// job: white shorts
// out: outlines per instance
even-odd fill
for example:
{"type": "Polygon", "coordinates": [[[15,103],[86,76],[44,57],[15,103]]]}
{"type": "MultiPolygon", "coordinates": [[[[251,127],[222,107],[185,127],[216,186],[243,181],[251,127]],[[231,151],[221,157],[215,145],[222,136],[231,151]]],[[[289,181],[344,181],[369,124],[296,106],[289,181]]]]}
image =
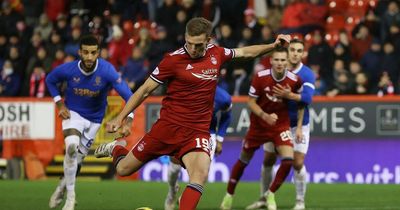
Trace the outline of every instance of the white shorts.
{"type": "MultiPolygon", "coordinates": [[[[309,124],[307,125],[303,125],[302,128],[303,137],[303,141],[299,143],[298,143],[295,138],[293,142],[294,150],[295,152],[299,152],[305,154],[307,154],[308,149],[309,145],[310,135],[310,128],[309,124]]],[[[264,151],[273,153],[275,152],[275,148],[273,143],[271,142],[266,142],[263,147],[264,151]]],[[[291,130],[293,137],[296,138],[295,132],[297,127],[292,127],[291,130]]]]}
{"type": "Polygon", "coordinates": [[[70,115],[72,116],[68,119],[62,121],[62,129],[64,130],[73,128],[74,129],[78,130],[81,134],[79,149],[82,153],[86,155],[88,152],[93,142],[99,128],[100,128],[101,124],[92,122],[86,119],[81,116],[76,112],[70,110],[70,115]]]}

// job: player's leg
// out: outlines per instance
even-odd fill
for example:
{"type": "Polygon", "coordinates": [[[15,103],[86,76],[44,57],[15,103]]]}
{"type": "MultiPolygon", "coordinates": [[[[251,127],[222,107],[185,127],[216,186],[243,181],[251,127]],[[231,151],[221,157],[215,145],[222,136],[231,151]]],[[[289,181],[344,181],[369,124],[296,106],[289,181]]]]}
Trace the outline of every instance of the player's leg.
{"type": "Polygon", "coordinates": [[[189,177],[189,183],[183,192],[180,201],[180,205],[179,210],[195,210],[203,192],[203,187],[208,177],[209,168],[210,164],[210,158],[209,154],[201,150],[194,150],[189,152],[182,157],[182,162],[186,167],[189,177]]]}
{"type": "Polygon", "coordinates": [[[235,189],[245,169],[249,163],[252,158],[254,154],[255,149],[254,148],[250,149],[246,148],[242,148],[241,152],[240,157],[234,165],[231,171],[231,173],[227,188],[227,192],[223,199],[222,204],[221,202],[220,208],[224,210],[227,209],[231,209],[232,207],[233,200],[233,196],[235,192],[235,189]]]}
{"type": "Polygon", "coordinates": [[[266,197],[267,202],[267,206],[269,210],[273,210],[277,209],[277,208],[274,196],[275,192],[278,190],[289,174],[292,166],[293,166],[293,146],[291,145],[277,145],[276,149],[281,157],[281,163],[279,168],[274,179],[265,195],[266,197]]]}
{"type": "Polygon", "coordinates": [[[264,152],[264,156],[263,163],[261,168],[260,189],[260,198],[256,201],[246,207],[246,210],[258,209],[267,207],[266,206],[266,200],[265,196],[264,196],[268,189],[273,179],[273,167],[276,161],[276,157],[275,148],[274,144],[272,142],[268,142],[263,145],[264,152]]]}
{"type": "Polygon", "coordinates": [[[81,134],[77,129],[70,128],[63,131],[65,138],[65,143],[66,151],[63,164],[64,170],[64,176],[67,194],[67,198],[63,208],[63,210],[67,210],[74,209],[75,203],[75,188],[76,176],[78,169],[78,150],[81,134]]]}
{"type": "Polygon", "coordinates": [[[179,188],[178,179],[181,169],[181,165],[180,165],[179,161],[172,157],[169,159],[171,160],[168,167],[168,182],[169,188],[167,196],[164,205],[164,210],[173,210],[175,207],[177,200],[177,193],[179,192],[179,188]]]}
{"type": "MultiPolygon", "coordinates": [[[[293,167],[295,171],[294,172],[294,181],[296,189],[296,203],[293,209],[296,210],[300,210],[305,209],[305,197],[306,191],[307,173],[306,168],[304,164],[305,156],[307,153],[309,144],[310,134],[310,130],[309,125],[305,125],[302,127],[303,137],[302,141],[295,141],[294,144],[294,162],[293,167]]],[[[294,133],[296,128],[295,126],[293,129],[292,127],[292,133],[294,133]]]]}

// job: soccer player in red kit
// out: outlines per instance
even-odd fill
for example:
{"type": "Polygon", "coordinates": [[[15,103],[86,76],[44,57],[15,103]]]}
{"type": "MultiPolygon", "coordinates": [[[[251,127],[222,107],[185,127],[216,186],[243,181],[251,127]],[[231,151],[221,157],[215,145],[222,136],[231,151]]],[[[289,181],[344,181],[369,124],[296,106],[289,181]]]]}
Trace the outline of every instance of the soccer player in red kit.
{"type": "MultiPolygon", "coordinates": [[[[262,145],[267,142],[273,142],[277,151],[282,158],[281,164],[273,181],[265,195],[267,199],[267,206],[269,210],[277,209],[274,194],[279,188],[286,178],[289,173],[293,163],[293,150],[292,137],[290,129],[290,123],[287,99],[279,98],[273,94],[273,87],[279,84],[284,87],[288,87],[295,92],[301,87],[302,83],[299,77],[286,69],[288,57],[288,53],[286,48],[275,49],[271,56],[272,69],[263,70],[256,73],[253,78],[249,92],[249,96],[248,106],[251,111],[250,120],[250,127],[243,141],[242,149],[239,160],[237,161],[232,169],[230,178],[228,183],[227,192],[221,204],[221,209],[226,210],[232,208],[233,197],[235,189],[246,167],[252,158],[256,150],[262,145]]],[[[302,119],[304,108],[299,107],[299,117],[301,119],[298,123],[302,124],[302,119]]],[[[301,133],[296,133],[296,135],[301,135],[301,133]]]]}
{"type": "Polygon", "coordinates": [[[114,133],[120,128],[121,124],[128,114],[141,104],[146,97],[161,84],[167,85],[167,93],[162,102],[160,117],[150,130],[130,151],[126,149],[121,141],[115,141],[101,145],[96,150],[94,154],[98,157],[112,156],[117,173],[122,176],[130,175],[140,169],[143,164],[162,155],[169,155],[177,158],[189,173],[189,183],[183,192],[180,202],[180,210],[194,210],[203,192],[203,187],[207,178],[210,164],[210,135],[209,130],[213,109],[214,96],[221,65],[232,58],[241,57],[252,58],[270,52],[283,42],[289,42],[291,36],[285,35],[279,35],[273,44],[265,45],[257,45],[234,49],[228,49],[210,44],[212,26],[210,22],[203,18],[193,18],[186,24],[185,45],[181,48],[166,55],[142,86],[136,91],[116,118],[107,123],[107,130],[114,133]]]}

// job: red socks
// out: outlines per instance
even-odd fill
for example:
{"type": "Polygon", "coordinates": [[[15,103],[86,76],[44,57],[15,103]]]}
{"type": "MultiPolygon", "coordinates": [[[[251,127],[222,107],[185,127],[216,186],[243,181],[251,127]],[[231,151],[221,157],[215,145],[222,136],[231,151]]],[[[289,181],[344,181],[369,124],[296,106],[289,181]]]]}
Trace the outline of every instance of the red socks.
{"type": "Polygon", "coordinates": [[[292,166],[293,164],[293,159],[283,159],[278,170],[274,180],[273,181],[269,189],[272,193],[276,192],[289,174],[292,166]]]}
{"type": "Polygon", "coordinates": [[[129,152],[126,148],[120,145],[115,145],[115,146],[112,151],[113,163],[114,167],[116,167],[118,165],[119,161],[123,159],[129,152]]]}
{"type": "Polygon", "coordinates": [[[193,183],[189,183],[182,194],[182,196],[180,200],[179,210],[195,210],[203,192],[203,186],[193,183]]]}
{"type": "Polygon", "coordinates": [[[247,164],[242,162],[241,160],[238,160],[235,164],[232,170],[232,172],[228,183],[227,192],[232,195],[233,195],[237,184],[239,181],[243,173],[245,168],[246,168],[247,164]]]}

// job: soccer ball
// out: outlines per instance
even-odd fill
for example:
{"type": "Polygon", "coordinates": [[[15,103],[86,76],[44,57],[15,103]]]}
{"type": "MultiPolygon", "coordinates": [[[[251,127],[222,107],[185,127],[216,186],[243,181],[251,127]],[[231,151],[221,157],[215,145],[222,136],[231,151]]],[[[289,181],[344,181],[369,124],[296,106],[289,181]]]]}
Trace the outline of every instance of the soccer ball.
{"type": "Polygon", "coordinates": [[[135,210],[154,210],[149,207],[140,207],[135,210]]]}

